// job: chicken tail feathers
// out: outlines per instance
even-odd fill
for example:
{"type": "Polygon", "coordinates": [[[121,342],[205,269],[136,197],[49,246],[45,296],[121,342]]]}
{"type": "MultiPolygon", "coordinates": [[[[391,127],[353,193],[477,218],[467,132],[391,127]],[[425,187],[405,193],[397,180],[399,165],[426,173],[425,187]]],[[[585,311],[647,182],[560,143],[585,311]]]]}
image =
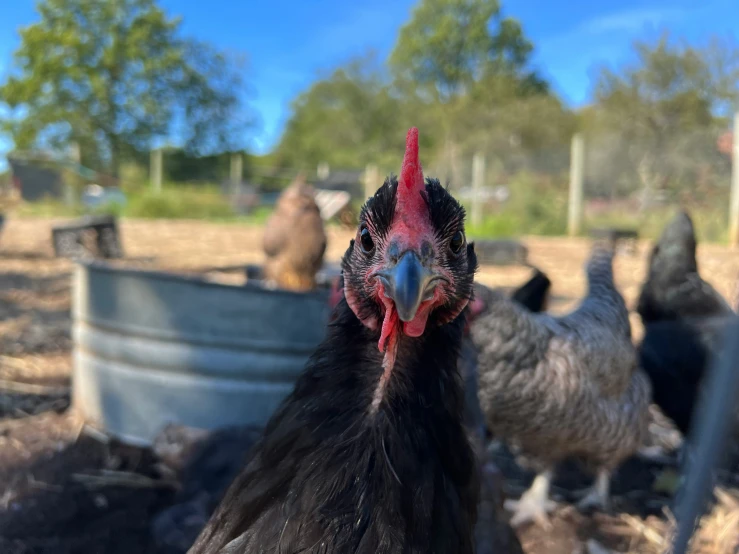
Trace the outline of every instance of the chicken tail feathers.
{"type": "Polygon", "coordinates": [[[610,243],[597,242],[594,246],[587,264],[586,270],[591,293],[594,287],[599,288],[606,287],[615,289],[613,269],[614,247],[610,243]]]}

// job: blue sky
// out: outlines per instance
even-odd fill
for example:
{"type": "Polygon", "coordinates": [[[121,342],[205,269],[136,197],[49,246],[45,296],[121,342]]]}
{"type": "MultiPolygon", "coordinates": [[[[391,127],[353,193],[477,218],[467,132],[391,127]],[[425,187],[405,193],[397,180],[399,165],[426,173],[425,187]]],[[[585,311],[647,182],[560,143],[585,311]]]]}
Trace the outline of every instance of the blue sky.
{"type": "MultiPolygon", "coordinates": [[[[354,55],[373,48],[385,57],[391,50],[399,29],[409,18],[416,0],[341,1],[337,0],[159,0],[169,14],[182,16],[184,33],[215,43],[219,47],[247,53],[250,60],[247,77],[252,89],[251,104],[260,117],[260,125],[251,138],[254,149],[261,152],[268,151],[278,139],[289,112],[289,102],[316,78],[354,55]]],[[[572,106],[583,105],[589,98],[593,70],[601,63],[618,63],[628,59],[630,42],[635,38],[655,35],[664,27],[692,41],[701,41],[712,33],[737,35],[739,31],[739,6],[735,0],[708,0],[700,4],[697,0],[602,0],[598,2],[587,0],[502,0],[504,14],[521,20],[525,32],[536,46],[535,64],[552,82],[557,92],[572,106]]],[[[0,8],[0,82],[8,72],[12,52],[18,45],[18,29],[36,19],[33,0],[2,0],[0,8]]],[[[6,141],[0,144],[0,153],[9,147],[6,141]]]]}

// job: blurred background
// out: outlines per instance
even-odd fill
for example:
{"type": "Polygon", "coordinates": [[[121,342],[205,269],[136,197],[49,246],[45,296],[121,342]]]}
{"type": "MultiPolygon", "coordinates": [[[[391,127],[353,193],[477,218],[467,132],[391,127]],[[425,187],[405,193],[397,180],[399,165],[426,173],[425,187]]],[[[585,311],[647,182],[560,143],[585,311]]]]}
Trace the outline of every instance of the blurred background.
{"type": "Polygon", "coordinates": [[[309,6],[285,0],[258,6],[252,3],[124,0],[16,2],[3,7],[0,22],[0,185],[19,188],[23,201],[14,214],[55,216],[104,211],[132,218],[264,219],[279,192],[301,172],[318,188],[349,191],[354,212],[389,172],[398,171],[405,131],[413,124],[421,128],[422,158],[427,174],[442,179],[468,205],[479,203],[469,232],[477,236],[565,233],[573,135],[581,134],[584,157],[575,159],[582,175],[582,221],[576,232],[603,225],[638,227],[642,236],[655,237],[677,203],[690,206],[704,240],[726,241],[731,161],[731,118],[739,103],[739,52],[730,0],[715,0],[699,6],[687,0],[672,2],[618,2],[555,4],[529,0],[503,5],[494,0],[384,1],[353,5],[330,0],[309,6]]]}

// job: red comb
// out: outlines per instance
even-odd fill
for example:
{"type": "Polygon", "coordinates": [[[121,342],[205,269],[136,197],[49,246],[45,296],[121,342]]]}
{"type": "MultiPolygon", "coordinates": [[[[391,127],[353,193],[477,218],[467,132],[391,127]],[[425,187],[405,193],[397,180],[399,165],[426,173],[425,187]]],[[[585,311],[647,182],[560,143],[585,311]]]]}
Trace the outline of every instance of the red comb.
{"type": "MultiPolygon", "coordinates": [[[[406,141],[406,149],[400,175],[400,184],[404,184],[406,189],[410,192],[414,189],[419,190],[423,190],[424,184],[422,168],[419,159],[418,129],[414,127],[408,130],[406,141]]],[[[403,187],[399,187],[399,193],[403,194],[403,187]]]]}

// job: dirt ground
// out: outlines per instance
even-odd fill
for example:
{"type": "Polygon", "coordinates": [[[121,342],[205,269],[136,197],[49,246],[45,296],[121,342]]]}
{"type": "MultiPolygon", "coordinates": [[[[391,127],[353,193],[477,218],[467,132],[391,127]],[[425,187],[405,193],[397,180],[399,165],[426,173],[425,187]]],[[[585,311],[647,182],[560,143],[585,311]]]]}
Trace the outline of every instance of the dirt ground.
{"type": "MultiPolygon", "coordinates": [[[[86,427],[70,408],[70,312],[71,262],[53,257],[50,238],[51,220],[9,219],[0,235],[0,552],[11,554],[175,553],[179,550],[164,547],[153,539],[153,518],[175,500],[179,485],[150,451],[123,446],[86,427]]],[[[635,553],[658,552],[666,517],[663,511],[669,499],[655,491],[656,467],[635,461],[622,470],[614,485],[615,498],[614,514],[583,515],[566,505],[557,512],[552,529],[524,528],[518,532],[527,554],[600,553],[602,548],[635,553]]],[[[262,261],[260,228],[186,221],[123,221],[121,227],[126,265],[190,272],[262,261]]],[[[573,307],[585,289],[583,269],[590,241],[526,237],[530,262],[548,274],[553,282],[551,310],[558,313],[573,307]]],[[[700,272],[726,297],[733,300],[739,269],[739,253],[714,245],[699,246],[700,272]]],[[[649,243],[639,243],[636,253],[619,255],[615,263],[616,281],[630,306],[634,305],[645,270],[649,243]]],[[[488,285],[510,287],[526,281],[531,269],[517,267],[482,267],[478,279],[488,285]]],[[[330,229],[328,260],[337,262],[352,235],[348,230],[330,229]]],[[[727,525],[739,534],[739,517],[731,516],[732,501],[739,515],[739,498],[729,497],[720,523],[716,524],[716,542],[727,525]]],[[[506,464],[506,456],[497,456],[511,493],[525,486],[526,476],[506,464]]],[[[632,316],[636,339],[641,333],[638,317],[632,316]]],[[[700,552],[723,553],[710,545],[700,552]]],[[[555,492],[568,501],[565,489],[555,488],[555,492]]],[[[569,469],[559,481],[568,483],[569,469]]]]}

